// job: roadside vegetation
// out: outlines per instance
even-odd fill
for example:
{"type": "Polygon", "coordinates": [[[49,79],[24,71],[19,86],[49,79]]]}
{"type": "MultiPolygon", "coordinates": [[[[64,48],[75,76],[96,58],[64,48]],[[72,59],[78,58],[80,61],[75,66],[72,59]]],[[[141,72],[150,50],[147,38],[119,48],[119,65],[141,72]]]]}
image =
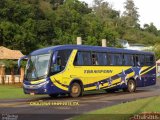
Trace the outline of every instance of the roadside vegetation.
{"type": "MultiPolygon", "coordinates": [[[[10,84],[6,85],[8,84],[2,85],[0,85],[0,99],[13,99],[26,98],[30,98],[45,97],[50,97],[47,95],[34,95],[36,96],[28,95],[24,94],[23,90],[22,85],[21,83],[17,84],[10,84]]],[[[105,93],[105,91],[103,90],[99,90],[101,91],[89,91],[84,93],[87,94],[91,94],[89,95],[94,94],[105,93]]]]}
{"type": "Polygon", "coordinates": [[[21,84],[15,84],[13,85],[0,85],[0,99],[12,99],[27,98],[32,98],[41,97],[39,96],[33,96],[24,94],[23,89],[21,86],[21,84]]]}
{"type": "MultiPolygon", "coordinates": [[[[139,21],[139,17],[138,9],[135,5],[133,0],[126,0],[124,4],[124,13],[121,13],[113,8],[111,4],[106,1],[102,0],[94,0],[93,6],[88,5],[87,3],[76,0],[14,0],[0,0],[0,46],[2,45],[8,48],[21,50],[23,54],[27,54],[36,49],[44,47],[62,44],[74,44],[77,42],[75,40],[77,36],[81,36],[83,39],[83,44],[88,45],[101,45],[101,39],[107,39],[107,46],[121,47],[118,43],[118,39],[123,39],[127,40],[131,43],[143,44],[147,46],[158,46],[160,42],[160,32],[153,23],[147,23],[143,25],[145,26],[140,26],[139,21]]],[[[155,52],[157,52],[157,59],[160,58],[159,53],[159,47],[156,47],[155,52]]]]}
{"type": "MultiPolygon", "coordinates": [[[[160,112],[160,96],[156,96],[158,97],[154,97],[143,99],[137,100],[132,102],[124,103],[117,105],[116,105],[109,107],[94,111],[90,112],[87,113],[73,118],[73,120],[127,120],[134,115],[136,115],[145,112],[160,112]]],[[[98,102],[97,103],[98,105],[98,102]]]]}

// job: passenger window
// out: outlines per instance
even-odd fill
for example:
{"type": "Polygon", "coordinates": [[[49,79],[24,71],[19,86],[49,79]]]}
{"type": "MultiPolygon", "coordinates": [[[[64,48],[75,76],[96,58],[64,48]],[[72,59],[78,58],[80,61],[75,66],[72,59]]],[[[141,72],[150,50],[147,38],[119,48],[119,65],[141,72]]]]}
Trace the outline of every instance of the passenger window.
{"type": "Polygon", "coordinates": [[[97,54],[96,53],[92,53],[92,65],[99,65],[97,57],[97,54]]]}
{"type": "Polygon", "coordinates": [[[87,65],[85,66],[91,65],[91,56],[90,52],[78,52],[75,59],[74,64],[75,65],[81,65],[79,66],[85,65],[83,66],[87,65]]]}
{"type": "Polygon", "coordinates": [[[144,66],[145,59],[144,55],[139,55],[139,58],[140,66],[144,66]]]}
{"type": "Polygon", "coordinates": [[[137,55],[135,55],[134,58],[135,66],[140,66],[140,64],[139,59],[137,55]]]}
{"type": "Polygon", "coordinates": [[[144,59],[145,61],[144,56],[145,55],[135,55],[135,66],[143,66],[144,64],[144,59]]]}
{"type": "Polygon", "coordinates": [[[109,54],[108,56],[109,60],[109,65],[114,65],[114,58],[113,54],[109,54]]]}
{"type": "Polygon", "coordinates": [[[146,56],[145,57],[145,65],[150,65],[148,66],[153,65],[154,65],[154,56],[152,55],[148,55],[146,56]]]}
{"type": "Polygon", "coordinates": [[[107,58],[107,54],[105,53],[97,53],[97,56],[99,65],[107,65],[107,60],[108,62],[107,58]]]}
{"type": "Polygon", "coordinates": [[[110,65],[122,65],[122,57],[123,59],[122,54],[109,54],[109,61],[110,65]]]}
{"type": "Polygon", "coordinates": [[[122,65],[122,61],[123,59],[122,54],[116,54],[115,57],[115,64],[118,65],[122,65]]]}
{"type": "Polygon", "coordinates": [[[134,64],[133,55],[125,54],[124,55],[124,62],[123,60],[124,64],[124,65],[129,66],[134,66],[134,64]]]}

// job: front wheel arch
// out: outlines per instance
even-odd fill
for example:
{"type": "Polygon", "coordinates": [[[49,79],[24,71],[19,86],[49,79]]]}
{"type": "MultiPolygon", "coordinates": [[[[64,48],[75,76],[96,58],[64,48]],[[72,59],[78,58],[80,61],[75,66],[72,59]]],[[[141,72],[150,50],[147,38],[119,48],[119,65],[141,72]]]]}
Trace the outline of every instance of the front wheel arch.
{"type": "Polygon", "coordinates": [[[131,79],[128,79],[127,83],[127,87],[122,89],[124,90],[122,91],[129,92],[131,93],[136,91],[137,83],[136,85],[136,80],[133,78],[129,78],[131,79]]]}
{"type": "Polygon", "coordinates": [[[69,89],[69,94],[71,91],[71,87],[73,83],[78,83],[80,85],[81,89],[81,96],[82,96],[84,91],[84,87],[82,81],[79,79],[74,79],[70,82],[69,89]]]}

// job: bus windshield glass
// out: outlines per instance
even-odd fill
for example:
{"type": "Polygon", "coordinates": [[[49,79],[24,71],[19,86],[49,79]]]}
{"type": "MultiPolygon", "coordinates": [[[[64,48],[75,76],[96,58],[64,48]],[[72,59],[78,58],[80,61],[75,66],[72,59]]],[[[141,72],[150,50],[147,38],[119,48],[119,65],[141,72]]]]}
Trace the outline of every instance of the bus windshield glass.
{"type": "Polygon", "coordinates": [[[26,67],[25,78],[30,81],[33,80],[41,79],[47,76],[48,72],[50,58],[51,54],[41,54],[43,55],[30,56],[28,60],[27,66],[26,67]]]}

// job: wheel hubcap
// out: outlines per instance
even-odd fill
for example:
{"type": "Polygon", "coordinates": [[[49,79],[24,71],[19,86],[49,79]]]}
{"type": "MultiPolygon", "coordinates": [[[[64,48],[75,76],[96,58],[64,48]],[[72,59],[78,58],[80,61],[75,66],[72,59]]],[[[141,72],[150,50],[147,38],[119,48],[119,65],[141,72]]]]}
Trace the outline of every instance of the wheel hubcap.
{"type": "Polygon", "coordinates": [[[134,85],[131,81],[129,85],[129,86],[131,90],[134,90],[134,85]]]}
{"type": "Polygon", "coordinates": [[[72,91],[72,93],[76,93],[74,94],[78,93],[79,90],[77,86],[73,86],[72,91]]]}

